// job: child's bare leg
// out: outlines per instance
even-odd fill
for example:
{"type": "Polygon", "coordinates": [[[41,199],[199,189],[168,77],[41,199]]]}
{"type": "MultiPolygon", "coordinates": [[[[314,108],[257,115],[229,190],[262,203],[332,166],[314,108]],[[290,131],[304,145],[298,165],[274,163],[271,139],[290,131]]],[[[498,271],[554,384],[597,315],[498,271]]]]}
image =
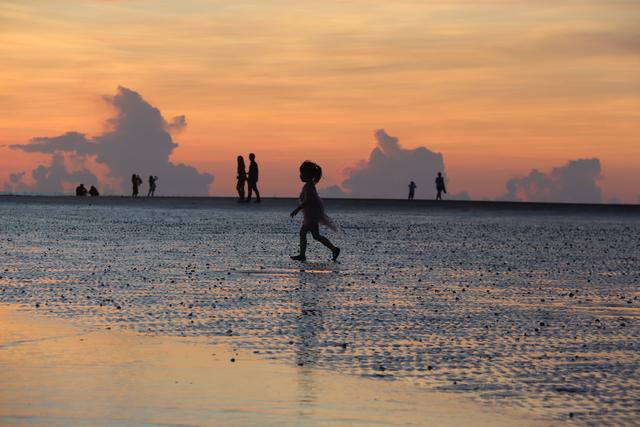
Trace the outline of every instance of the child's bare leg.
{"type": "Polygon", "coordinates": [[[302,225],[301,229],[300,230],[300,255],[306,255],[307,241],[307,235],[309,231],[309,229],[306,225],[302,225]]]}
{"type": "Polygon", "coordinates": [[[293,256],[290,257],[294,260],[303,261],[307,260],[306,259],[307,237],[307,233],[309,232],[309,228],[305,225],[303,224],[300,230],[300,251],[299,255],[293,256]]]}
{"type": "Polygon", "coordinates": [[[331,250],[333,256],[333,260],[336,261],[340,253],[340,249],[332,244],[330,240],[324,236],[319,233],[319,226],[315,224],[310,230],[314,239],[318,241],[331,250]]]}

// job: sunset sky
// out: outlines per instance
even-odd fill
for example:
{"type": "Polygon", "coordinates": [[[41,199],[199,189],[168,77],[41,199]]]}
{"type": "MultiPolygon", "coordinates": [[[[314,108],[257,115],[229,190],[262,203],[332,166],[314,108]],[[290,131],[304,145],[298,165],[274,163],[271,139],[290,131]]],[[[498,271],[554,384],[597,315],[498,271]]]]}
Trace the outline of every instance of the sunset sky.
{"type": "Polygon", "coordinates": [[[11,149],[8,145],[29,143],[32,137],[55,136],[74,130],[91,136],[102,133],[114,110],[102,97],[115,94],[119,85],[136,91],[168,119],[185,114],[187,126],[172,136],[178,146],[171,161],[188,164],[216,176],[209,192],[214,195],[234,194],[235,156],[255,151],[260,162],[262,191],[267,195],[294,195],[298,190],[297,165],[309,157],[325,168],[324,186],[342,183],[345,169],[368,157],[375,145],[374,132],[383,128],[406,148],[424,147],[442,154],[452,192],[467,191],[473,199],[496,199],[505,193],[505,184],[510,178],[527,175],[534,168],[547,172],[574,159],[598,158],[602,168],[603,199],[638,203],[640,192],[640,6],[639,0],[464,0],[452,1],[408,0],[101,0],[0,0],[0,190],[11,172],[28,172],[48,160],[50,156],[11,149]]]}

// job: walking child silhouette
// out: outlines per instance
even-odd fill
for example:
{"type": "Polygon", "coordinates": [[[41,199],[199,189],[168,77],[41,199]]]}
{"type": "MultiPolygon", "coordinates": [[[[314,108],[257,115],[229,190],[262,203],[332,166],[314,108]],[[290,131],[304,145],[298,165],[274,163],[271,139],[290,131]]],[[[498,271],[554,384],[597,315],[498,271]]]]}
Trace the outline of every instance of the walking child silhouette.
{"type": "Polygon", "coordinates": [[[304,220],[300,230],[300,254],[290,257],[294,260],[301,261],[306,261],[307,235],[310,231],[314,239],[318,241],[331,250],[332,254],[332,260],[336,261],[340,253],[340,248],[333,245],[329,239],[321,235],[319,231],[319,225],[322,224],[336,231],[335,223],[325,214],[323,204],[318,194],[315,186],[320,180],[322,176],[322,171],[320,166],[310,161],[304,161],[300,167],[300,179],[305,183],[300,196],[300,204],[290,215],[293,219],[299,211],[303,209],[304,220]]]}

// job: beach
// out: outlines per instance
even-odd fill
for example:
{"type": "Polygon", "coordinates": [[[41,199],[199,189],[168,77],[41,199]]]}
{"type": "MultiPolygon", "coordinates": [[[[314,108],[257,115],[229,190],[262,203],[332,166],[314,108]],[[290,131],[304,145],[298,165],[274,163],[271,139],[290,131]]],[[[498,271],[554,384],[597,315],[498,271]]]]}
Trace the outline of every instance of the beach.
{"type": "Polygon", "coordinates": [[[250,426],[384,425],[391,426],[453,426],[471,423],[484,426],[510,426],[517,422],[532,426],[542,425],[519,411],[493,412],[488,408],[462,398],[452,398],[390,381],[371,381],[353,376],[345,376],[308,367],[304,368],[259,359],[250,351],[233,347],[230,343],[211,345],[205,339],[142,335],[129,332],[91,329],[80,321],[53,321],[13,307],[1,307],[0,314],[3,330],[0,345],[0,364],[3,368],[0,413],[0,425],[15,426],[250,426]]]}
{"type": "Polygon", "coordinates": [[[640,208],[636,205],[570,205],[467,202],[327,200],[327,212],[339,225],[338,233],[326,232],[343,251],[338,263],[330,262],[327,249],[310,239],[307,263],[293,263],[300,221],[287,215],[295,206],[294,199],[265,199],[261,205],[236,204],[233,199],[20,197],[0,196],[0,251],[4,254],[0,280],[3,334],[0,338],[1,377],[0,425],[483,425],[520,424],[632,425],[638,422],[640,391],[640,208]],[[260,384],[274,384],[282,401],[265,394],[260,384]],[[44,381],[39,372],[55,372],[44,381]],[[237,394],[228,384],[242,384],[237,394]],[[86,380],[97,375],[104,383],[86,380]]]}

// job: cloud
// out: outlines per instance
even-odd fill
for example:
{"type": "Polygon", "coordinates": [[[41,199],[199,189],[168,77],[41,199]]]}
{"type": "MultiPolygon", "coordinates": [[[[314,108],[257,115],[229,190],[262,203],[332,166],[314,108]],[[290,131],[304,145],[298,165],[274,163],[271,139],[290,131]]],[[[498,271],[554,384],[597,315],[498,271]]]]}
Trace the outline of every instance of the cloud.
{"type": "Polygon", "coordinates": [[[69,132],[57,137],[39,137],[33,138],[29,144],[25,145],[12,145],[9,147],[27,152],[36,153],[47,153],[52,154],[58,152],[73,152],[79,155],[85,155],[92,154],[94,150],[91,146],[85,135],[77,132],[69,132]]]}
{"type": "MultiPolygon", "coordinates": [[[[405,149],[400,144],[398,138],[388,135],[385,130],[381,129],[375,132],[376,147],[372,151],[367,161],[361,161],[354,167],[345,169],[344,173],[346,177],[340,185],[328,187],[321,190],[324,197],[385,198],[404,198],[408,193],[408,185],[411,180],[417,184],[416,197],[435,197],[435,178],[438,172],[446,172],[442,153],[436,153],[424,147],[420,147],[413,149],[405,149]]],[[[468,199],[468,194],[462,193],[458,195],[451,195],[450,198],[457,198],[468,199]]]]}
{"type": "Polygon", "coordinates": [[[63,192],[64,183],[76,184],[83,179],[89,183],[96,178],[90,170],[92,161],[98,165],[104,165],[108,169],[105,181],[114,182],[117,191],[128,193],[131,174],[137,173],[142,176],[159,175],[159,193],[167,195],[207,195],[209,186],[213,180],[213,176],[206,173],[200,173],[193,167],[182,164],[175,164],[170,161],[170,156],[178,145],[174,142],[170,133],[184,129],[186,125],[186,116],[177,116],[167,123],[159,110],[148,103],[137,92],[120,86],[116,95],[103,98],[116,109],[116,116],[106,121],[108,131],[92,138],[78,132],[68,132],[59,136],[33,138],[27,145],[12,145],[11,148],[31,153],[40,153],[51,154],[51,164],[38,166],[32,173],[34,181],[32,192],[47,193],[63,192]],[[65,160],[76,164],[73,172],[69,170],[65,160]]]}
{"type": "Polygon", "coordinates": [[[398,198],[403,197],[407,186],[410,181],[415,181],[419,187],[425,186],[433,181],[438,171],[444,171],[444,163],[442,154],[433,152],[424,147],[419,147],[413,150],[402,148],[398,139],[387,134],[384,129],[375,131],[376,146],[370,154],[368,161],[363,161],[354,168],[348,168],[345,172],[347,176],[341,186],[347,192],[356,197],[398,198]]]}
{"type": "Polygon", "coordinates": [[[516,201],[545,202],[594,203],[602,203],[601,189],[598,185],[598,181],[602,179],[600,162],[598,158],[570,160],[566,165],[553,168],[550,173],[544,173],[534,169],[526,177],[513,178],[506,182],[507,191],[501,200],[516,201]]]}
{"type": "Polygon", "coordinates": [[[614,196],[607,199],[605,203],[610,204],[623,204],[624,202],[619,198],[614,196]]]}
{"type": "Polygon", "coordinates": [[[95,185],[98,181],[95,175],[90,171],[83,167],[76,169],[66,164],[74,162],[72,157],[66,157],[60,153],[54,153],[52,157],[50,165],[41,165],[37,167],[32,171],[31,176],[34,183],[30,184],[25,181],[26,172],[10,173],[9,180],[5,185],[4,192],[13,193],[61,194],[65,193],[65,184],[74,185],[81,183],[88,185],[95,185]]]}
{"type": "Polygon", "coordinates": [[[350,194],[346,192],[341,188],[337,185],[333,185],[333,186],[326,187],[319,190],[323,197],[332,198],[345,198],[350,197],[350,194]]]}
{"type": "Polygon", "coordinates": [[[29,186],[25,183],[23,179],[26,174],[25,172],[18,172],[16,173],[12,173],[9,175],[9,179],[7,183],[5,183],[4,191],[8,193],[23,193],[29,191],[29,186]]]}
{"type": "Polygon", "coordinates": [[[640,32],[635,29],[627,30],[621,28],[616,31],[591,31],[558,33],[549,35],[535,43],[530,53],[536,53],[535,50],[544,55],[551,53],[560,55],[583,56],[587,56],[606,55],[610,56],[619,55],[631,55],[636,56],[640,51],[640,32]]]}
{"type": "Polygon", "coordinates": [[[461,191],[461,192],[453,194],[449,194],[447,198],[446,196],[445,198],[453,200],[460,200],[467,201],[471,200],[471,198],[470,194],[466,191],[461,191]]]}
{"type": "Polygon", "coordinates": [[[175,117],[167,124],[167,129],[171,132],[177,132],[183,130],[186,126],[186,117],[183,115],[175,117]]]}

